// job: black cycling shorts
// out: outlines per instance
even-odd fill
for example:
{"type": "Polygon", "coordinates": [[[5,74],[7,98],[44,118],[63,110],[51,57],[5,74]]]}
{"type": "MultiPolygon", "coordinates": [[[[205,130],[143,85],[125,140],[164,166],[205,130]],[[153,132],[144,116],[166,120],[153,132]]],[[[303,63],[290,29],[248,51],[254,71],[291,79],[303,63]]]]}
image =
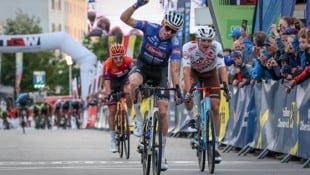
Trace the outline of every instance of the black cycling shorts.
{"type": "MultiPolygon", "coordinates": [[[[143,79],[143,83],[145,83],[150,80],[152,81],[152,86],[156,87],[160,87],[167,88],[168,86],[168,66],[164,66],[152,65],[146,63],[138,59],[135,65],[130,73],[134,73],[137,72],[142,75],[143,79]]],[[[169,96],[169,91],[164,91],[166,92],[158,96],[161,98],[169,99],[170,95],[169,96]]]]}

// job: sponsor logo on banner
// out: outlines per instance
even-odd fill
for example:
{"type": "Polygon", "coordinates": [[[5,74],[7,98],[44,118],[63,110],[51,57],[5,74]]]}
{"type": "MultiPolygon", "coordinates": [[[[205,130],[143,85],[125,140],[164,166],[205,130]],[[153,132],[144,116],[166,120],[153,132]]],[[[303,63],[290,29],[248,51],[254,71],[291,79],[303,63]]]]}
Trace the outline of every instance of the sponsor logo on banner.
{"type": "Polygon", "coordinates": [[[41,45],[40,37],[38,36],[28,36],[24,37],[13,37],[6,39],[4,39],[0,40],[0,46],[3,47],[3,46],[8,47],[26,47],[24,46],[32,47],[36,47],[41,45]]]}
{"type": "Polygon", "coordinates": [[[300,126],[300,130],[303,131],[310,131],[310,109],[308,109],[308,113],[307,120],[301,120],[300,126]]]}
{"type": "Polygon", "coordinates": [[[284,107],[282,111],[282,117],[279,118],[277,123],[277,127],[280,128],[293,128],[295,123],[297,126],[299,122],[299,121],[297,113],[298,113],[297,109],[296,102],[292,102],[291,105],[291,109],[288,109],[288,107],[284,107]]]}

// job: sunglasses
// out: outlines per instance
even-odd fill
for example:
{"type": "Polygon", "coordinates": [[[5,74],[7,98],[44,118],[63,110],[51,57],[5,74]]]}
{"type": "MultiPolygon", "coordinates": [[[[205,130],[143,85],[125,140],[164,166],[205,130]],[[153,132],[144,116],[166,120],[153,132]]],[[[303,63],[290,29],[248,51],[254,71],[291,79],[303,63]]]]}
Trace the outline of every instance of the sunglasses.
{"type": "Polygon", "coordinates": [[[115,56],[112,58],[116,61],[122,61],[123,60],[123,56],[115,56]]]}
{"type": "Polygon", "coordinates": [[[164,26],[164,27],[167,32],[169,32],[170,30],[171,34],[173,34],[178,33],[176,32],[178,31],[172,28],[167,25],[164,26]]]}
{"type": "Polygon", "coordinates": [[[201,39],[202,42],[208,42],[210,43],[214,40],[210,39],[201,39]]]}

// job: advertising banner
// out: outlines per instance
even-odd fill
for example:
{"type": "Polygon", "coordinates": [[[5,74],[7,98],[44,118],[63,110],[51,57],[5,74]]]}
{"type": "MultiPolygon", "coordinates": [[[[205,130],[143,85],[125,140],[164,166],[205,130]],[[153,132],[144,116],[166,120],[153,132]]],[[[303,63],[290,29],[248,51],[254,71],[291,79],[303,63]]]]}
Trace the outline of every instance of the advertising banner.
{"type": "Polygon", "coordinates": [[[255,85],[255,106],[258,116],[256,124],[256,133],[254,139],[253,145],[251,144],[254,148],[260,149],[264,149],[271,146],[272,148],[272,143],[274,143],[275,135],[275,127],[273,127],[272,117],[273,115],[271,110],[273,107],[274,100],[270,100],[270,98],[273,98],[274,94],[273,95],[274,91],[272,89],[275,82],[271,81],[267,83],[269,84],[264,83],[260,83],[255,85]]]}
{"type": "Polygon", "coordinates": [[[298,146],[297,144],[298,149],[297,156],[300,157],[307,159],[310,157],[310,148],[309,150],[310,142],[310,92],[310,80],[308,80],[303,83],[298,86],[297,85],[296,101],[297,107],[299,110],[300,117],[300,121],[298,131],[298,146]]]}
{"type": "Polygon", "coordinates": [[[241,89],[236,87],[234,87],[233,94],[233,98],[235,103],[232,103],[232,107],[231,108],[233,112],[234,110],[234,119],[229,121],[233,122],[233,126],[231,132],[232,140],[231,138],[230,145],[231,145],[235,147],[242,148],[253,140],[253,138],[255,127],[254,121],[256,120],[256,116],[254,98],[254,90],[252,86],[247,86],[241,89]]]}
{"type": "Polygon", "coordinates": [[[210,9],[211,15],[218,31],[219,31],[220,38],[222,45],[223,43],[223,48],[231,48],[233,43],[232,39],[229,35],[233,30],[233,29],[237,27],[241,27],[241,24],[243,19],[248,21],[247,26],[247,31],[252,31],[252,27],[253,17],[255,6],[256,1],[252,1],[252,3],[225,3],[229,1],[217,0],[208,0],[208,4],[210,9]]]}
{"type": "MultiPolygon", "coordinates": [[[[291,93],[287,94],[284,90],[283,85],[277,81],[272,88],[274,95],[269,97],[268,101],[273,102],[272,104],[271,112],[272,116],[270,116],[270,120],[273,124],[274,129],[275,133],[275,141],[273,146],[270,150],[278,152],[286,153],[290,152],[293,147],[297,148],[296,145],[298,145],[298,128],[300,117],[297,109],[296,98],[296,90],[291,93]]],[[[296,155],[298,149],[295,149],[294,154],[296,155]]]]}

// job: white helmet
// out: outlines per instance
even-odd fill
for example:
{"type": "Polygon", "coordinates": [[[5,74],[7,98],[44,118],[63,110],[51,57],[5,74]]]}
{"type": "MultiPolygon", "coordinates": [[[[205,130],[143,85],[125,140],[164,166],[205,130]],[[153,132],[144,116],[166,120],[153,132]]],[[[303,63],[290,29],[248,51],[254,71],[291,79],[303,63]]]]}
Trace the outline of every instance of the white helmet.
{"type": "Polygon", "coordinates": [[[175,28],[179,30],[180,29],[182,28],[184,21],[183,15],[176,11],[170,11],[166,13],[164,18],[165,22],[167,22],[170,26],[175,28]]]}
{"type": "Polygon", "coordinates": [[[214,28],[209,26],[206,26],[202,27],[197,30],[196,37],[202,39],[214,39],[214,38],[216,34],[214,28]]]}

